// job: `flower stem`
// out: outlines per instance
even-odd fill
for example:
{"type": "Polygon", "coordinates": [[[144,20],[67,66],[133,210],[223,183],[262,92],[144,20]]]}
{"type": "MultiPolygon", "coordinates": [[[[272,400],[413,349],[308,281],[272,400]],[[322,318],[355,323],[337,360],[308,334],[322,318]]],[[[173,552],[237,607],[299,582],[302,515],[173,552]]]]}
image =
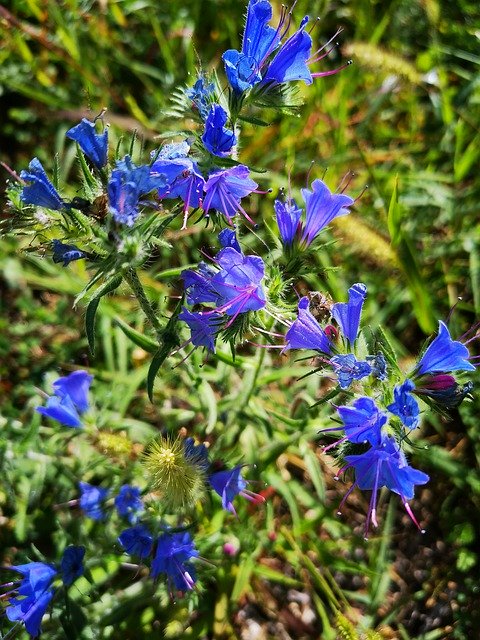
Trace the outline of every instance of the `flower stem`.
{"type": "Polygon", "coordinates": [[[143,286],[135,270],[130,268],[124,272],[124,277],[129,285],[138,301],[143,312],[155,330],[159,339],[162,333],[162,328],[151,303],[147,297],[143,286]]]}

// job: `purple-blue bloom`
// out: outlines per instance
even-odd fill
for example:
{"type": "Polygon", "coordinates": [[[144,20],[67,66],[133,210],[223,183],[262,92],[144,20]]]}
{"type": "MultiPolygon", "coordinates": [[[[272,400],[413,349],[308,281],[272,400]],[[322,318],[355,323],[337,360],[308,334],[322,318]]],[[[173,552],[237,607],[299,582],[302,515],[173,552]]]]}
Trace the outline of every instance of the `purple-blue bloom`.
{"type": "Polygon", "coordinates": [[[35,408],[37,412],[61,423],[62,425],[74,428],[81,427],[82,423],[79,415],[70,397],[68,396],[60,397],[54,396],[50,396],[45,407],[41,406],[35,408]]]}
{"type": "Polygon", "coordinates": [[[67,376],[59,378],[53,382],[53,388],[56,395],[62,398],[68,395],[78,411],[82,413],[89,409],[88,393],[93,377],[85,371],[77,370],[67,376]]]}
{"type": "Polygon", "coordinates": [[[79,124],[67,131],[65,136],[77,142],[83,152],[92,162],[99,170],[107,163],[108,141],[108,129],[105,129],[103,133],[99,134],[95,133],[95,123],[83,118],[79,124]]]}
{"type": "Polygon", "coordinates": [[[211,209],[215,209],[223,214],[226,218],[229,224],[233,224],[233,218],[238,210],[252,225],[254,223],[242,207],[240,203],[241,199],[248,195],[256,189],[258,185],[253,180],[249,178],[249,168],[243,165],[239,165],[234,167],[214,172],[209,176],[207,181],[204,186],[205,195],[202,204],[203,210],[207,213],[211,209]]]}
{"type": "Polygon", "coordinates": [[[373,355],[367,355],[366,360],[370,365],[372,369],[371,375],[382,381],[386,379],[387,375],[387,364],[384,356],[382,352],[378,352],[377,354],[373,355]]]}
{"type": "Polygon", "coordinates": [[[261,282],[265,274],[265,267],[262,259],[258,256],[244,255],[231,247],[225,247],[216,256],[216,261],[222,269],[212,277],[211,286],[218,296],[217,303],[219,305],[218,310],[222,310],[228,315],[232,316],[249,311],[257,311],[264,307],[266,302],[265,296],[261,282]]]}
{"type": "Polygon", "coordinates": [[[363,454],[346,456],[347,466],[343,468],[341,472],[353,467],[355,471],[355,482],[342,501],[340,508],[356,485],[363,490],[372,490],[372,495],[367,516],[365,532],[367,534],[370,521],[377,527],[376,509],[377,493],[380,488],[385,487],[399,495],[409,515],[418,528],[418,523],[406,500],[413,498],[415,486],[427,483],[429,479],[428,475],[409,466],[405,457],[394,438],[388,436],[384,436],[380,445],[371,448],[363,454]]]}
{"type": "Polygon", "coordinates": [[[355,283],[348,291],[349,295],[349,299],[348,303],[337,303],[332,306],[332,315],[339,325],[342,333],[352,346],[357,337],[363,305],[367,292],[366,286],[362,283],[355,283]]]}
{"type": "Polygon", "coordinates": [[[149,556],[152,550],[153,544],[153,537],[146,526],[142,525],[137,525],[123,531],[118,538],[118,540],[127,553],[144,558],[149,556]]]}
{"type": "Polygon", "coordinates": [[[54,210],[60,210],[66,207],[66,205],[47,176],[40,161],[35,156],[29,164],[29,170],[21,170],[20,177],[25,181],[31,183],[23,187],[20,198],[23,203],[45,207],[54,210]]]}
{"type": "Polygon", "coordinates": [[[301,243],[305,246],[309,246],[319,232],[329,224],[335,218],[349,213],[348,207],[354,203],[354,200],[348,196],[343,194],[332,194],[328,188],[322,180],[317,179],[312,182],[312,190],[306,189],[302,189],[302,195],[305,202],[306,210],[305,222],[301,237],[301,243]]]}
{"type": "Polygon", "coordinates": [[[225,127],[228,117],[226,112],[219,104],[213,104],[210,108],[205,124],[205,129],[202,140],[206,149],[214,155],[221,157],[229,155],[237,141],[236,137],[233,131],[225,127]]]}
{"type": "Polygon", "coordinates": [[[233,500],[238,494],[250,501],[255,502],[264,502],[264,498],[258,494],[256,494],[246,489],[247,483],[241,475],[243,465],[239,465],[233,468],[211,474],[208,478],[210,484],[214,490],[222,499],[222,507],[235,515],[237,514],[233,505],[233,500]]]}
{"type": "Polygon", "coordinates": [[[276,219],[282,242],[286,247],[292,245],[299,229],[300,220],[303,210],[297,206],[296,202],[292,199],[285,201],[275,200],[274,207],[276,215],[276,219]]]}
{"type": "Polygon", "coordinates": [[[27,564],[9,567],[12,570],[22,574],[23,578],[17,591],[22,598],[15,597],[10,599],[6,612],[7,618],[13,622],[23,622],[26,630],[32,638],[41,634],[41,621],[54,594],[51,585],[58,572],[54,566],[39,562],[33,562],[27,564]]]}
{"type": "Polygon", "coordinates": [[[241,474],[242,464],[232,469],[217,472],[209,476],[209,482],[214,490],[222,499],[222,504],[223,508],[230,511],[234,514],[236,514],[236,512],[232,502],[237,495],[243,495],[244,492],[247,486],[247,482],[242,478],[241,474]]]}
{"type": "Polygon", "coordinates": [[[308,20],[308,16],[305,16],[300,25],[299,29],[282,45],[269,65],[262,79],[262,84],[272,83],[276,84],[299,80],[303,80],[308,85],[312,84],[313,78],[308,66],[308,62],[311,56],[312,40],[310,36],[305,30],[308,20]]]}
{"type": "MultiPolygon", "coordinates": [[[[183,312],[182,318],[191,325],[195,325],[195,339],[204,346],[211,346],[212,330],[220,312],[235,317],[240,313],[259,310],[265,306],[265,296],[261,282],[264,278],[265,270],[263,260],[256,256],[245,256],[233,246],[226,246],[214,257],[219,269],[218,271],[202,263],[197,271],[185,270],[182,274],[189,304],[196,304],[213,302],[216,308],[211,311],[203,312],[202,316],[196,316],[183,312]],[[216,317],[209,323],[203,316],[209,313],[216,317]]],[[[223,235],[222,242],[230,242],[235,245],[232,236],[223,235]]]]}
{"type": "Polygon", "coordinates": [[[208,450],[204,443],[196,445],[194,440],[191,436],[183,440],[185,460],[191,464],[196,466],[206,472],[209,466],[208,450]]]}
{"type": "Polygon", "coordinates": [[[118,513],[121,517],[126,517],[131,524],[135,524],[138,520],[140,513],[144,511],[144,506],[140,496],[141,492],[140,488],[126,484],[120,488],[118,495],[115,498],[114,503],[118,513]]]}
{"type": "Polygon", "coordinates": [[[379,410],[374,401],[368,397],[361,397],[353,402],[352,406],[338,406],[337,411],[344,425],[343,427],[347,438],[352,442],[357,443],[362,443],[368,441],[371,445],[376,446],[381,444],[382,438],[381,428],[387,423],[387,415],[379,410]]]}
{"type": "Polygon", "coordinates": [[[53,250],[53,262],[56,263],[63,262],[63,266],[66,267],[70,262],[81,259],[85,258],[86,254],[74,245],[65,244],[58,240],[52,240],[53,250]]]}
{"type": "Polygon", "coordinates": [[[178,533],[167,533],[161,535],[158,539],[156,552],[151,567],[151,575],[155,579],[162,573],[166,574],[170,582],[171,580],[178,590],[192,590],[195,583],[195,571],[190,559],[198,556],[198,552],[192,539],[188,532],[178,533]]]}
{"type": "Polygon", "coordinates": [[[85,547],[71,545],[65,549],[60,564],[60,568],[64,585],[69,586],[78,578],[83,575],[84,571],[83,561],[85,554],[85,547]]]}
{"type": "Polygon", "coordinates": [[[148,165],[135,166],[128,155],[123,160],[117,161],[116,168],[112,172],[107,188],[110,208],[111,213],[116,222],[132,227],[139,215],[139,199],[153,190],[163,188],[166,184],[166,179],[163,173],[155,172],[148,165]]]}
{"type": "Polygon", "coordinates": [[[335,371],[339,384],[342,389],[347,389],[354,380],[359,380],[371,374],[372,373],[372,369],[368,362],[357,360],[353,354],[340,354],[331,358],[330,361],[335,371]]]}
{"type": "Polygon", "coordinates": [[[79,501],[80,507],[86,516],[94,520],[103,520],[106,516],[103,510],[103,503],[109,493],[109,490],[94,486],[88,483],[80,481],[79,486],[81,494],[79,501]]]}
{"type": "Polygon", "coordinates": [[[475,370],[474,365],[468,361],[469,355],[468,349],[465,345],[458,341],[452,340],[447,325],[443,322],[439,320],[439,329],[438,334],[427,348],[417,365],[414,373],[418,376],[425,374],[441,373],[455,371],[471,371],[475,370]]]}
{"type": "Polygon", "coordinates": [[[232,247],[234,249],[239,253],[242,253],[242,250],[238,241],[235,230],[228,228],[224,228],[218,235],[218,239],[222,248],[232,247]]]}
{"type": "Polygon", "coordinates": [[[277,30],[267,25],[272,17],[272,8],[268,0],[250,0],[247,11],[247,15],[241,51],[231,49],[225,52],[222,57],[224,62],[227,78],[235,93],[242,93],[251,88],[260,81],[262,77],[260,71],[267,58],[275,49],[278,45],[280,40],[280,26],[277,30]]]}
{"type": "Polygon", "coordinates": [[[418,426],[420,409],[418,403],[411,392],[415,389],[415,385],[410,379],[406,379],[402,384],[394,387],[394,402],[387,406],[387,408],[390,412],[399,417],[403,424],[410,429],[414,429],[418,426]]]}
{"type": "Polygon", "coordinates": [[[211,102],[211,98],[214,93],[214,83],[207,84],[205,77],[202,74],[197,80],[193,86],[185,91],[186,96],[191,100],[198,111],[202,119],[206,120],[209,110],[209,106],[211,102]]]}
{"type": "Polygon", "coordinates": [[[308,297],[304,297],[299,301],[298,308],[298,317],[292,324],[285,337],[287,343],[283,352],[291,348],[296,349],[310,349],[319,351],[325,354],[329,354],[332,346],[330,341],[325,332],[309,310],[309,301],[308,297]]]}
{"type": "Polygon", "coordinates": [[[219,325],[221,321],[221,315],[209,312],[192,312],[185,308],[183,308],[181,313],[178,315],[178,319],[185,322],[189,327],[191,334],[191,341],[194,346],[198,347],[205,346],[210,352],[215,352],[215,344],[216,334],[219,329],[219,325]]]}

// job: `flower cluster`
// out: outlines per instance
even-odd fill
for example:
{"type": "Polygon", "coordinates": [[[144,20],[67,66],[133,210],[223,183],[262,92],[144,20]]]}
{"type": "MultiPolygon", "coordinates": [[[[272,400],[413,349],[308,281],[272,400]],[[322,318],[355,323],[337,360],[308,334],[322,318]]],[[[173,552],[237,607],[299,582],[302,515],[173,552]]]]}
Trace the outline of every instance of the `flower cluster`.
{"type": "Polygon", "coordinates": [[[8,605],[5,612],[8,619],[13,622],[23,622],[28,633],[33,637],[37,637],[41,631],[41,622],[44,615],[55,594],[54,581],[59,576],[63,584],[67,588],[84,573],[83,560],[85,553],[85,548],[80,546],[69,546],[64,551],[62,558],[58,567],[51,564],[40,562],[30,562],[26,564],[6,567],[3,569],[22,574],[22,580],[9,583],[10,591],[6,594],[8,598],[8,605]]]}
{"type": "Polygon", "coordinates": [[[452,339],[445,323],[439,322],[439,331],[402,384],[394,384],[399,373],[389,371],[386,359],[382,351],[359,358],[356,343],[359,333],[362,310],[367,291],[364,283],[356,283],[349,289],[349,302],[332,304],[330,311],[331,323],[322,327],[310,311],[308,298],[301,298],[298,308],[298,316],[285,335],[286,344],[284,349],[309,349],[318,352],[319,370],[330,370],[336,379],[340,391],[347,390],[356,397],[351,404],[336,407],[342,426],[322,430],[326,432],[343,431],[345,436],[324,450],[341,444],[343,452],[361,447],[361,452],[343,456],[345,463],[338,475],[352,468],[356,480],[343,499],[342,505],[355,486],[372,492],[365,528],[367,536],[370,522],[377,526],[376,507],[378,489],[385,487],[399,495],[409,515],[419,528],[418,523],[407,501],[413,498],[415,486],[425,484],[429,479],[428,475],[409,466],[401,446],[409,432],[419,426],[420,406],[414,394],[434,405],[456,407],[473,388],[470,382],[461,387],[451,373],[462,371],[472,371],[476,368],[469,360],[469,349],[460,342],[452,339]],[[374,397],[361,394],[365,387],[353,385],[370,378],[368,388],[374,397]]]}

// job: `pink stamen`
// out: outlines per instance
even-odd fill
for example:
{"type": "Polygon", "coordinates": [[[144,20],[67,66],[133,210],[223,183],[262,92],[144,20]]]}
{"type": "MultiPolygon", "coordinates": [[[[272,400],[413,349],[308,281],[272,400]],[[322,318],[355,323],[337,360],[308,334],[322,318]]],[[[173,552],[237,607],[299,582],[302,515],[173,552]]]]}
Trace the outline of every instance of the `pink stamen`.
{"type": "Polygon", "coordinates": [[[329,71],[312,73],[312,78],[321,77],[325,77],[337,74],[338,73],[344,69],[352,64],[353,64],[353,60],[349,60],[343,65],[335,69],[329,71]]]}

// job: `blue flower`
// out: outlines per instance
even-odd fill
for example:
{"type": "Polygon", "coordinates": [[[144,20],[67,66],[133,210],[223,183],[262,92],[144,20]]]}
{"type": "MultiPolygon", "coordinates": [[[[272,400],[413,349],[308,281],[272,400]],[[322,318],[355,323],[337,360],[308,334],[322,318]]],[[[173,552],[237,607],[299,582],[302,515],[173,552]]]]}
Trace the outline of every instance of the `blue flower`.
{"type": "Polygon", "coordinates": [[[54,594],[51,585],[58,571],[51,565],[38,562],[33,562],[28,564],[9,567],[10,569],[22,574],[23,578],[17,591],[20,598],[11,598],[6,609],[7,618],[13,622],[21,621],[32,638],[41,634],[41,621],[54,594]]]}
{"type": "Polygon", "coordinates": [[[207,84],[205,77],[202,74],[197,80],[193,86],[185,91],[186,96],[191,100],[198,111],[202,119],[206,121],[209,111],[209,107],[214,91],[214,83],[207,84]]]}
{"type": "Polygon", "coordinates": [[[390,412],[399,417],[403,424],[410,429],[415,429],[418,425],[420,412],[418,403],[414,397],[410,392],[415,389],[415,385],[410,379],[406,379],[400,386],[395,386],[394,391],[394,402],[387,406],[387,408],[390,412]]]}
{"type": "Polygon", "coordinates": [[[76,408],[82,413],[89,409],[88,393],[93,377],[85,371],[79,370],[73,372],[67,376],[60,378],[53,382],[53,388],[56,395],[62,398],[68,396],[72,401],[76,408]]]}
{"type": "Polygon", "coordinates": [[[35,156],[29,164],[29,170],[22,170],[20,176],[24,181],[32,183],[23,187],[20,197],[21,201],[25,203],[45,207],[54,210],[60,210],[66,207],[66,205],[47,176],[40,161],[35,156]]]}
{"type": "Polygon", "coordinates": [[[328,225],[335,218],[349,213],[348,209],[355,201],[351,198],[343,194],[332,194],[323,181],[317,179],[312,182],[312,191],[306,189],[302,189],[302,194],[306,207],[306,217],[301,237],[301,241],[304,246],[309,246],[320,231],[328,225]]]}
{"type": "Polygon", "coordinates": [[[274,204],[276,219],[282,241],[285,246],[289,246],[293,244],[295,238],[299,227],[300,220],[303,210],[299,208],[294,200],[288,200],[287,202],[283,202],[280,200],[276,200],[274,204]]]}
{"type": "Polygon", "coordinates": [[[50,396],[45,407],[40,406],[35,408],[37,412],[61,423],[62,425],[74,428],[80,427],[82,426],[82,422],[73,402],[69,396],[65,396],[60,398],[56,396],[50,396]]]}
{"type": "Polygon", "coordinates": [[[80,481],[79,486],[81,493],[79,503],[82,510],[86,516],[94,520],[103,520],[106,516],[103,510],[103,503],[109,493],[109,489],[104,489],[100,487],[96,487],[88,483],[80,481]]]}
{"type": "Polygon", "coordinates": [[[229,155],[233,147],[238,142],[233,131],[225,127],[228,117],[224,109],[219,104],[213,104],[210,108],[205,124],[205,129],[202,140],[207,150],[214,155],[221,157],[229,155]]]}
{"type": "Polygon", "coordinates": [[[231,469],[217,472],[210,475],[208,479],[210,484],[214,490],[222,499],[222,504],[223,508],[236,515],[235,509],[233,505],[233,500],[238,494],[253,502],[264,502],[264,497],[247,490],[247,483],[241,475],[243,465],[239,465],[231,469]]]}
{"type": "Polygon", "coordinates": [[[374,401],[368,397],[361,397],[353,402],[352,406],[338,406],[337,411],[344,425],[345,435],[351,442],[358,443],[362,443],[367,441],[374,446],[380,445],[382,438],[381,428],[387,423],[387,415],[379,410],[374,401]]]}
{"type": "Polygon", "coordinates": [[[388,436],[384,436],[380,445],[372,448],[360,455],[350,455],[345,457],[348,464],[342,471],[352,467],[355,471],[355,483],[342,501],[342,505],[355,486],[363,490],[372,490],[372,495],[366,521],[366,532],[367,534],[370,521],[377,527],[376,510],[377,493],[380,488],[385,487],[399,495],[409,515],[415,524],[419,526],[406,500],[413,498],[415,486],[427,483],[429,479],[428,475],[409,466],[404,454],[400,449],[394,438],[388,436]]]}
{"type": "Polygon", "coordinates": [[[222,499],[222,504],[223,508],[228,510],[235,514],[236,514],[232,501],[238,495],[243,493],[247,486],[247,482],[242,478],[241,473],[242,466],[241,465],[229,470],[217,472],[209,476],[209,481],[214,490],[222,499]]]}
{"type": "Polygon", "coordinates": [[[342,389],[347,389],[354,380],[359,380],[371,374],[372,370],[371,366],[365,361],[358,361],[353,354],[342,354],[332,357],[330,361],[336,373],[339,384],[342,389]]]}
{"type": "Polygon", "coordinates": [[[83,561],[85,554],[85,547],[72,545],[66,548],[64,552],[60,563],[60,567],[62,575],[62,579],[65,586],[70,586],[78,578],[83,575],[84,571],[83,561]]]}
{"type": "Polygon", "coordinates": [[[194,346],[198,347],[205,346],[210,352],[215,352],[215,341],[221,319],[220,315],[212,312],[192,312],[185,308],[183,308],[182,312],[178,315],[178,319],[185,322],[189,327],[191,334],[191,341],[194,346]]]}
{"type": "Polygon", "coordinates": [[[216,261],[222,269],[214,275],[211,281],[212,288],[218,294],[217,305],[217,311],[223,311],[228,315],[233,316],[250,311],[256,311],[262,309],[266,302],[261,282],[265,274],[265,267],[262,259],[257,256],[246,256],[231,247],[225,247],[216,256],[216,261]]]}
{"type": "Polygon", "coordinates": [[[299,29],[282,45],[269,65],[262,79],[262,84],[273,83],[279,84],[298,80],[302,80],[308,85],[312,84],[313,78],[308,66],[308,62],[311,57],[312,40],[309,34],[305,30],[308,20],[308,16],[305,16],[300,25],[299,29]]]}
{"type": "Polygon", "coordinates": [[[139,215],[140,197],[149,193],[153,190],[163,188],[166,184],[165,174],[154,172],[148,165],[135,166],[128,155],[122,161],[118,161],[116,167],[112,172],[107,189],[111,214],[117,223],[132,227],[139,215]]]}
{"type": "Polygon", "coordinates": [[[236,93],[242,93],[251,88],[260,81],[262,77],[260,71],[269,55],[276,49],[280,40],[280,27],[275,29],[266,24],[272,19],[272,8],[269,2],[265,0],[250,0],[247,11],[247,15],[241,51],[233,50],[226,51],[222,56],[228,81],[236,93]]]}
{"type": "Polygon", "coordinates": [[[377,354],[373,355],[367,355],[366,360],[370,365],[372,369],[371,374],[378,379],[382,381],[386,379],[387,375],[387,364],[384,356],[382,352],[378,352],[377,354]]]}
{"type": "Polygon", "coordinates": [[[145,525],[137,525],[123,531],[118,538],[118,540],[127,553],[144,558],[149,556],[152,550],[153,544],[153,537],[145,525]]]}
{"type": "Polygon", "coordinates": [[[224,228],[218,235],[218,239],[222,248],[231,247],[239,253],[243,253],[239,243],[237,238],[236,233],[233,229],[228,228],[224,228]]]}
{"type": "Polygon", "coordinates": [[[99,134],[95,133],[95,123],[83,118],[81,122],[73,128],[69,129],[65,135],[69,138],[77,142],[83,152],[99,170],[107,163],[108,143],[108,131],[106,128],[103,133],[99,134]]]}
{"type": "Polygon", "coordinates": [[[196,445],[194,440],[192,437],[184,438],[183,444],[184,448],[184,455],[185,459],[189,464],[194,465],[199,469],[206,472],[209,466],[208,450],[204,443],[196,445]]]}
{"type": "Polygon", "coordinates": [[[348,291],[349,295],[349,299],[348,303],[337,303],[332,306],[332,315],[339,325],[343,334],[352,346],[358,334],[359,325],[364,301],[366,297],[367,289],[363,283],[355,283],[348,291]]]}
{"type": "Polygon", "coordinates": [[[58,240],[52,240],[53,250],[53,259],[54,263],[63,262],[63,266],[66,267],[70,262],[84,258],[88,255],[79,249],[75,245],[71,245],[65,244],[58,240]]]}
{"type": "Polygon", "coordinates": [[[255,224],[241,206],[240,202],[242,198],[248,195],[256,189],[258,185],[253,180],[249,178],[249,168],[243,165],[239,165],[234,167],[212,173],[205,184],[204,189],[205,194],[202,205],[205,212],[215,209],[223,214],[226,218],[229,224],[233,223],[232,219],[238,210],[251,224],[255,224]]]}
{"type": "Polygon", "coordinates": [[[139,514],[144,511],[144,506],[140,497],[141,493],[139,488],[126,484],[121,487],[118,494],[115,498],[114,503],[118,513],[121,516],[126,517],[131,524],[135,524],[138,520],[139,514]]]}
{"type": "Polygon", "coordinates": [[[195,583],[195,571],[193,565],[189,560],[198,556],[193,540],[188,532],[178,533],[167,533],[161,535],[158,539],[156,552],[151,567],[151,575],[155,579],[162,573],[166,574],[169,580],[173,582],[176,588],[180,590],[192,590],[195,583]]]}
{"type": "Polygon", "coordinates": [[[458,341],[452,340],[448,328],[444,322],[439,321],[439,330],[438,334],[427,348],[417,365],[414,373],[418,376],[425,374],[443,373],[454,371],[472,371],[476,369],[468,360],[469,356],[469,352],[466,346],[458,341]]]}
{"type": "MultiPolygon", "coordinates": [[[[181,274],[183,279],[189,304],[214,303],[216,308],[209,312],[203,312],[217,315],[210,322],[202,316],[194,316],[183,313],[182,319],[195,326],[195,339],[204,346],[211,345],[212,333],[220,312],[235,317],[240,313],[259,310],[265,306],[265,295],[261,284],[265,274],[265,268],[262,258],[255,256],[246,256],[233,246],[226,246],[214,258],[220,270],[215,270],[201,262],[198,271],[186,270],[181,274]]],[[[235,243],[231,236],[223,235],[221,241],[235,243]]]]}
{"type": "Polygon", "coordinates": [[[331,343],[325,332],[309,310],[309,301],[308,297],[304,297],[299,301],[298,308],[298,317],[292,324],[285,337],[287,343],[283,351],[285,351],[291,348],[296,349],[310,349],[318,351],[325,354],[329,354],[331,350],[331,343]]]}
{"type": "Polygon", "coordinates": [[[212,278],[216,275],[217,271],[205,263],[201,262],[198,266],[197,271],[189,270],[184,270],[181,274],[184,283],[184,287],[187,293],[187,302],[192,305],[211,302],[216,303],[218,300],[218,295],[212,286],[212,278]]]}

